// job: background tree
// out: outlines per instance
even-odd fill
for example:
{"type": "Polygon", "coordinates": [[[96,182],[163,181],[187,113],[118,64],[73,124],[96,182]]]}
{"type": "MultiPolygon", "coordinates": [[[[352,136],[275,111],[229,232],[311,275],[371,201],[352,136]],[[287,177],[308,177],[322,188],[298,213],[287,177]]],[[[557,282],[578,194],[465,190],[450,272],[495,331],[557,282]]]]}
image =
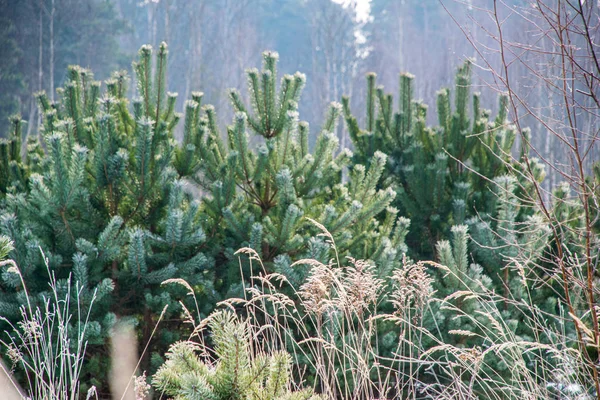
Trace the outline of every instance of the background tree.
{"type": "MultiPolygon", "coordinates": [[[[312,126],[320,123],[322,104],[343,94],[351,95],[352,109],[364,107],[365,89],[360,83],[363,74],[370,70],[379,72],[378,82],[386,87],[394,86],[399,71],[419,71],[419,76],[428,78],[415,87],[414,97],[430,105],[435,102],[437,88],[451,85],[453,68],[466,57],[482,59],[461,32],[459,24],[482,46],[493,46],[496,40],[479,29],[493,30],[493,22],[485,16],[488,5],[485,0],[427,3],[417,1],[363,0],[286,1],[246,0],[240,2],[161,0],[145,1],[123,0],[98,1],[36,0],[19,1],[4,0],[2,13],[15,27],[13,35],[22,54],[17,60],[26,90],[21,93],[16,111],[27,116],[29,133],[37,130],[35,101],[26,91],[47,90],[52,98],[52,88],[63,84],[67,64],[80,64],[93,69],[99,78],[106,79],[114,68],[124,66],[142,44],[149,43],[155,47],[164,39],[174,51],[170,62],[179,72],[168,74],[169,88],[180,93],[177,107],[181,108],[194,90],[203,90],[206,100],[222,111],[218,114],[222,125],[234,116],[225,110],[227,84],[243,88],[243,67],[257,62],[260,49],[271,48],[282,54],[282,67],[287,70],[301,70],[311,73],[306,89],[310,97],[299,107],[304,117],[312,126]],[[89,34],[74,35],[84,23],[89,34]],[[433,50],[425,58],[422,48],[433,50]],[[224,46],[212,46],[216,41],[224,46]],[[236,49],[228,53],[225,48],[236,49]]],[[[514,86],[527,91],[527,101],[534,109],[547,111],[546,126],[553,128],[560,120],[557,105],[561,103],[560,94],[536,83],[522,63],[514,63],[513,68],[514,86]]],[[[522,115],[525,126],[533,127],[532,141],[543,157],[552,162],[569,163],[554,136],[542,134],[547,128],[538,119],[522,115]]],[[[541,52],[552,54],[553,41],[544,35],[533,44],[527,30],[527,18],[509,18],[504,25],[504,38],[534,46],[541,52]]],[[[500,88],[494,83],[493,75],[476,67],[472,82],[481,92],[481,101],[497,113],[498,107],[494,101],[500,88]]],[[[535,11],[531,1],[512,0],[504,3],[522,17],[535,11]]],[[[559,172],[548,167],[544,188],[548,189],[560,180],[559,172]]],[[[495,69],[502,62],[496,52],[485,57],[495,69]]],[[[593,129],[595,120],[582,114],[579,123],[593,129]]],[[[349,143],[348,133],[342,130],[338,134],[342,147],[349,143]]],[[[556,75],[560,62],[548,62],[544,65],[556,75]]],[[[435,113],[428,113],[427,124],[435,124],[435,113]]],[[[523,55],[532,60],[534,51],[523,55]]],[[[358,115],[358,123],[364,123],[363,116],[358,115]]]]}
{"type": "MultiPolygon", "coordinates": [[[[12,102],[11,111],[2,111],[2,130],[6,125],[6,117],[13,113],[20,113],[27,116],[29,133],[37,130],[41,117],[35,117],[36,107],[31,92],[45,90],[53,101],[55,88],[60,87],[68,78],[65,73],[68,65],[78,64],[93,68],[101,79],[106,79],[115,68],[123,66],[125,60],[119,50],[118,36],[125,31],[123,21],[117,18],[114,2],[90,0],[81,1],[65,0],[29,0],[23,1],[5,0],[0,3],[0,13],[5,20],[0,37],[8,56],[3,62],[10,63],[1,69],[3,85],[22,85],[21,89],[15,87],[8,91],[2,90],[2,101],[12,102]]],[[[0,136],[7,134],[0,131],[0,136]]]]}
{"type": "MultiPolygon", "coordinates": [[[[20,102],[26,90],[24,78],[19,66],[18,60],[21,55],[21,50],[18,44],[18,40],[15,23],[7,14],[2,13],[0,17],[0,49],[5,56],[0,62],[0,93],[4,93],[0,100],[0,137],[7,137],[8,117],[19,112],[21,108],[20,102]]],[[[5,4],[0,4],[0,9],[6,8],[5,4]]]]}

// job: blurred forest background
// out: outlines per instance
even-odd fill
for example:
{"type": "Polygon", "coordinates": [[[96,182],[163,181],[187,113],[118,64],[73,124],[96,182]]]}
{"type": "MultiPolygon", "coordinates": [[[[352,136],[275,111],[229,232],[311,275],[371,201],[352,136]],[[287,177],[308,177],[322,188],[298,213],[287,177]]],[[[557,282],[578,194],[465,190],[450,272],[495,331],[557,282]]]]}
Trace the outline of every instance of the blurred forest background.
{"type": "MultiPolygon", "coordinates": [[[[373,70],[388,92],[397,93],[399,72],[407,71],[416,75],[416,95],[432,108],[435,104],[435,90],[452,85],[456,67],[467,57],[475,58],[473,86],[482,93],[482,104],[491,107],[497,100],[494,78],[473,48],[490,49],[486,57],[499,68],[498,43],[491,33],[493,22],[480,7],[490,8],[488,0],[113,0],[0,0],[0,118],[0,138],[6,134],[8,116],[19,112],[28,122],[27,133],[35,132],[39,123],[38,111],[32,92],[44,90],[51,96],[65,79],[68,65],[79,64],[94,71],[96,79],[105,80],[115,68],[130,70],[129,62],[142,44],[151,44],[155,49],[161,41],[167,41],[170,51],[168,85],[170,91],[178,92],[179,110],[194,90],[204,91],[207,102],[231,113],[220,112],[221,124],[229,123],[233,112],[228,105],[227,92],[228,87],[245,88],[244,67],[260,64],[260,52],[268,48],[280,53],[280,70],[291,73],[298,70],[307,75],[306,95],[299,111],[311,123],[319,122],[328,101],[340,101],[342,95],[348,95],[355,101],[364,101],[364,75],[373,70]]],[[[514,17],[514,9],[532,7],[527,0],[508,0],[500,3],[508,11],[504,29],[511,37],[504,40],[534,45],[543,50],[545,39],[528,34],[528,19],[514,17]]],[[[547,110],[549,125],[553,119],[553,95],[542,85],[527,87],[531,73],[524,62],[511,66],[517,84],[528,93],[527,103],[534,109],[547,110]]],[[[551,163],[567,163],[556,150],[555,139],[539,121],[531,119],[533,145],[551,163]]],[[[351,147],[347,134],[341,127],[338,133],[342,147],[351,147]]],[[[582,122],[592,132],[598,129],[598,117],[582,122]]],[[[552,188],[558,178],[551,172],[545,184],[552,188]]],[[[351,104],[354,110],[364,110],[364,104],[351,104]]],[[[553,67],[552,55],[548,55],[548,69],[553,67]]],[[[590,162],[597,160],[597,155],[592,155],[590,162]]]]}

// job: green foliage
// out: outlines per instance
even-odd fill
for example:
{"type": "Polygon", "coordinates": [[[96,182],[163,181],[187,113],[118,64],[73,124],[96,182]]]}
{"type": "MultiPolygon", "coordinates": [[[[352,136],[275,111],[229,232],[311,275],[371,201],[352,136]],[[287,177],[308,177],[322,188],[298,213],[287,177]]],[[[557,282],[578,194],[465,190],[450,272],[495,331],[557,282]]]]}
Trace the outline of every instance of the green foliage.
{"type": "MultiPolygon", "coordinates": [[[[550,314],[557,307],[552,278],[543,268],[552,228],[523,198],[533,185],[522,176],[523,164],[513,158],[516,129],[507,122],[507,98],[501,95],[498,114],[493,120],[469,91],[471,68],[469,61],[458,69],[453,100],[449,89],[437,92],[437,127],[426,126],[427,106],[414,100],[413,75],[401,74],[399,104],[395,111],[392,96],[376,85],[376,74],[367,74],[365,129],[350,112],[348,97],[329,106],[312,150],[309,146],[310,127],[297,112],[306,77],[299,73],[277,77],[278,53],[264,52],[262,70],[248,69],[248,100],[235,90],[229,92],[235,114],[231,125],[221,132],[214,106],[202,105],[203,93],[195,92],[184,104],[184,114],[175,113],[177,95],[166,91],[167,46],[162,43],[154,59],[150,46],[143,46],[133,66],[137,96],[130,101],[127,73],[115,72],[102,90],[90,71],[73,65],[55,103],[42,92],[36,95],[44,122],[38,137],[27,138],[27,151],[22,153],[22,119],[12,118],[9,138],[0,142],[0,257],[9,256],[20,266],[20,275],[2,272],[0,280],[0,314],[13,323],[21,318],[19,310],[27,300],[23,280],[35,306],[50,296],[47,279],[56,277],[58,296],[73,298],[88,315],[89,357],[82,376],[87,384],[105,385],[106,358],[102,357],[112,324],[125,317],[137,325],[140,342],[146,345],[165,305],[167,311],[141,367],[152,371],[163,363],[153,382],[156,388],[178,399],[317,399],[310,391],[291,392],[291,358],[286,352],[258,353],[246,322],[227,312],[210,316],[214,349],[183,342],[172,345],[165,364],[161,354],[182,336],[177,321],[190,299],[183,287],[165,289],[160,283],[170,278],[186,280],[199,299],[198,319],[210,313],[218,300],[239,295],[256,280],[251,259],[239,260],[235,253],[241,247],[262,260],[261,271],[282,273],[289,286],[303,289],[305,298],[322,286],[329,273],[342,281],[345,302],[358,287],[390,285],[399,291],[390,303],[371,300],[374,313],[391,311],[400,319],[419,302],[413,293],[403,297],[402,290],[421,285],[428,302],[432,292],[424,264],[416,264],[419,274],[415,274],[406,253],[417,259],[434,257],[434,251],[442,266],[433,287],[439,300],[412,315],[422,328],[458,348],[484,344],[490,311],[498,312],[511,336],[530,341],[536,332],[519,325],[519,302],[533,302],[550,314]],[[340,148],[334,132],[343,113],[356,153],[340,148]],[[479,296],[484,293],[489,299],[500,293],[505,301],[491,300],[489,309],[479,296]],[[352,267],[342,268],[344,257],[350,257],[352,267]],[[316,276],[313,266],[323,266],[323,274],[316,276]],[[455,332],[467,332],[467,337],[455,338],[455,332]],[[291,260],[312,260],[306,266],[291,260]]],[[[561,235],[570,235],[573,255],[579,248],[584,220],[581,204],[570,196],[569,187],[557,187],[552,211],[567,228],[561,235]]],[[[367,357],[344,355],[350,363],[370,362],[392,353],[412,358],[413,352],[384,334],[393,319],[371,327],[361,344],[372,346],[367,357]]],[[[355,310],[359,301],[344,305],[351,316],[329,313],[322,326],[334,347],[355,340],[353,329],[362,334],[363,313],[355,310]]],[[[352,391],[371,371],[357,377],[347,369],[325,374],[347,383],[344,391],[352,391]]],[[[311,381],[326,383],[326,376],[311,365],[309,355],[300,356],[311,381]]],[[[494,360],[483,369],[504,374],[511,368],[494,360]]],[[[588,182],[591,196],[597,196],[600,168],[588,182]]],[[[544,173],[540,163],[530,159],[535,179],[541,183],[544,173]]],[[[423,336],[423,349],[436,345],[423,336]]],[[[591,202],[592,219],[597,213],[597,202],[591,202]]],[[[331,352],[329,367],[340,360],[331,352]]]]}
{"type": "Polygon", "coordinates": [[[480,312],[479,303],[471,298],[470,293],[479,293],[493,288],[492,280],[485,274],[481,265],[469,262],[469,242],[468,227],[464,225],[456,225],[451,228],[452,237],[451,241],[445,240],[439,241],[436,246],[437,255],[440,263],[446,268],[438,275],[438,279],[434,281],[434,286],[440,299],[452,302],[463,318],[449,318],[449,308],[443,309],[436,303],[432,308],[432,313],[428,316],[434,320],[426,320],[425,323],[431,330],[435,330],[445,337],[447,343],[451,343],[456,339],[447,333],[453,330],[475,330],[475,326],[468,316],[477,316],[477,312],[480,312]]]}
{"type": "MultiPolygon", "coordinates": [[[[522,315],[524,304],[536,303],[544,312],[555,313],[557,301],[547,270],[541,266],[549,247],[549,227],[539,212],[526,200],[535,183],[524,178],[524,146],[520,153],[515,150],[516,128],[508,123],[508,97],[500,95],[497,116],[492,119],[490,111],[481,108],[479,94],[470,95],[471,62],[467,61],[456,73],[454,93],[445,88],[437,92],[437,126],[426,126],[428,106],[414,99],[413,75],[401,73],[398,106],[394,109],[392,96],[376,85],[376,75],[367,74],[367,106],[364,129],[360,128],[357,118],[351,114],[348,97],[342,100],[347,129],[355,146],[354,162],[369,164],[377,151],[387,152],[390,160],[382,176],[383,183],[396,190],[398,195],[393,205],[412,220],[412,228],[406,241],[413,257],[428,260],[435,256],[444,267],[433,284],[438,299],[424,317],[423,324],[427,330],[437,333],[444,343],[459,346],[487,346],[480,338],[490,334],[480,328],[490,324],[484,316],[494,310],[499,312],[510,333],[521,340],[535,340],[537,328],[519,323],[518,315],[522,315]],[[495,300],[487,306],[479,298],[484,293],[496,293],[504,298],[495,309],[495,300]],[[459,332],[478,332],[474,337],[459,332]]],[[[508,377],[512,368],[493,356],[484,368],[490,375],[508,377]]],[[[544,179],[544,170],[537,160],[530,158],[534,181],[538,183],[544,179]]],[[[425,338],[423,346],[435,346],[425,338]]]]}
{"type": "MultiPolygon", "coordinates": [[[[531,322],[537,314],[554,315],[557,304],[553,289],[541,284],[546,277],[540,277],[538,267],[540,258],[547,246],[549,230],[539,217],[535,216],[520,224],[515,222],[516,210],[514,197],[515,179],[506,176],[497,178],[498,207],[495,215],[485,215],[486,220],[470,219],[467,225],[456,225],[451,228],[452,241],[438,241],[436,248],[440,264],[444,266],[434,283],[437,296],[424,320],[425,328],[436,333],[443,343],[476,351],[490,346],[494,343],[517,342],[552,344],[556,337],[552,334],[547,336],[542,332],[565,329],[552,318],[547,319],[543,326],[531,322]],[[481,264],[469,263],[469,257],[481,260],[481,264]]],[[[511,381],[520,373],[506,360],[522,357],[534,372],[537,367],[535,359],[538,355],[491,352],[484,363],[478,367],[489,377],[494,390],[504,390],[499,382],[511,381]]],[[[436,344],[425,339],[423,345],[427,348],[436,344]]],[[[488,389],[476,388],[483,391],[488,389]]]]}
{"type": "MultiPolygon", "coordinates": [[[[507,96],[500,96],[498,116],[491,121],[489,111],[481,109],[478,93],[472,95],[472,117],[469,112],[471,61],[467,62],[457,70],[453,103],[449,89],[443,89],[437,92],[437,113],[439,126],[431,127],[426,126],[427,106],[414,99],[413,75],[401,73],[398,108],[394,111],[392,95],[384,92],[384,88],[376,85],[376,76],[372,74],[367,75],[367,108],[365,128],[360,128],[356,117],[352,115],[347,96],[343,100],[343,109],[347,127],[355,147],[354,162],[368,164],[377,151],[385,152],[390,158],[382,180],[399,192],[394,205],[405,215],[411,219],[413,228],[407,238],[409,246],[417,257],[432,258],[435,243],[448,235],[451,226],[465,223],[466,219],[480,212],[489,212],[494,209],[494,195],[490,193],[489,180],[523,167],[511,156],[516,136],[515,127],[507,123],[507,96]]],[[[539,176],[539,180],[543,179],[543,171],[534,159],[533,164],[539,176]]]]}
{"type": "Polygon", "coordinates": [[[209,356],[206,348],[191,342],[178,342],[172,346],[167,354],[167,359],[157,372],[153,378],[153,384],[157,391],[179,400],[314,400],[322,399],[310,390],[291,391],[291,366],[292,360],[289,354],[284,351],[277,351],[272,353],[254,352],[252,344],[254,340],[247,320],[242,320],[234,314],[228,312],[217,312],[209,317],[208,327],[212,333],[212,339],[214,346],[214,357],[209,356]],[[197,353],[201,352],[202,358],[197,353]]]}
{"type": "MultiPolygon", "coordinates": [[[[304,74],[284,75],[277,86],[277,52],[264,52],[262,71],[247,69],[250,106],[246,104],[237,90],[230,90],[230,98],[236,112],[233,123],[227,129],[227,139],[223,140],[216,123],[216,112],[211,105],[200,107],[201,94],[186,104],[183,147],[176,155],[176,167],[179,175],[193,171],[193,178],[203,190],[212,195],[203,199],[205,230],[213,232],[220,253],[214,256],[219,262],[229,267],[219,269],[217,287],[225,291],[233,281],[239,281],[239,263],[232,253],[240,247],[251,247],[261,255],[266,265],[297,279],[299,275],[290,268],[290,257],[322,252],[323,242],[313,240],[306,250],[312,236],[309,218],[319,221],[332,233],[342,254],[379,261],[382,275],[401,259],[408,222],[405,218],[399,218],[397,209],[388,207],[396,195],[393,190],[377,188],[388,157],[379,151],[370,166],[355,165],[346,185],[342,179],[343,170],[349,165],[351,153],[344,149],[338,151],[338,141],[334,134],[341,110],[340,104],[331,103],[313,150],[308,149],[309,125],[299,119],[298,104],[305,82],[304,74]]],[[[244,275],[250,274],[245,264],[244,275]]]]}
{"type": "MultiPolygon", "coordinates": [[[[88,344],[99,334],[100,327],[97,322],[89,320],[90,306],[96,299],[96,293],[90,295],[78,281],[72,284],[71,275],[63,281],[57,281],[54,272],[50,270],[47,260],[42,253],[48,276],[47,285],[47,297],[43,296],[37,305],[30,296],[28,284],[24,281],[19,267],[11,260],[2,262],[3,252],[12,250],[11,244],[5,236],[0,236],[0,266],[10,265],[2,275],[14,277],[23,288],[25,303],[19,309],[21,320],[15,324],[0,315],[0,321],[9,327],[0,339],[0,346],[12,364],[11,372],[16,372],[25,390],[19,392],[31,399],[76,399],[80,397],[80,387],[86,385],[80,379],[88,344]],[[8,242],[8,247],[3,248],[8,242]]],[[[8,390],[9,397],[12,388],[2,387],[3,395],[8,390]]]]}
{"type": "MultiPolygon", "coordinates": [[[[588,259],[591,263],[593,288],[598,285],[598,274],[595,266],[598,262],[598,252],[594,250],[600,248],[600,163],[595,163],[585,178],[582,186],[573,182],[561,182],[552,190],[552,206],[548,210],[551,216],[549,226],[551,233],[551,239],[550,257],[560,257],[558,245],[560,243],[564,266],[570,265],[567,283],[574,286],[570,291],[570,300],[574,308],[580,310],[587,310],[589,306],[589,296],[584,288],[587,280],[588,259]],[[585,193],[587,200],[587,206],[589,221],[589,228],[586,219],[586,210],[583,202],[585,193]],[[589,247],[590,253],[586,252],[589,247]],[[590,259],[586,258],[589,253],[590,259]]],[[[558,276],[550,276],[552,284],[563,286],[562,278],[558,276]]]]}
{"type": "Polygon", "coordinates": [[[43,152],[38,142],[34,139],[27,141],[27,152],[29,155],[25,162],[22,158],[22,144],[23,136],[22,129],[25,122],[17,115],[10,117],[10,125],[9,136],[5,139],[0,139],[0,202],[2,202],[9,190],[23,191],[31,171],[35,171],[43,152]]]}
{"type": "Polygon", "coordinates": [[[3,261],[14,248],[13,243],[7,236],[0,236],[0,261],[3,261]]]}
{"type": "MultiPolygon", "coordinates": [[[[550,280],[548,274],[540,265],[548,248],[549,228],[539,212],[526,201],[534,183],[524,178],[524,147],[515,158],[516,128],[508,123],[508,97],[500,95],[497,116],[492,119],[489,111],[481,108],[479,94],[470,95],[471,62],[467,61],[456,73],[454,94],[445,88],[437,92],[437,126],[426,126],[427,106],[414,99],[413,75],[400,74],[399,106],[394,111],[393,96],[377,86],[375,74],[367,74],[367,109],[364,129],[360,128],[357,119],[350,111],[348,98],[343,99],[346,124],[355,147],[354,162],[369,163],[377,151],[386,151],[390,158],[382,181],[399,192],[394,205],[411,220],[412,226],[406,240],[412,256],[418,259],[430,259],[435,257],[448,269],[439,274],[433,285],[441,302],[436,302],[424,319],[424,326],[440,335],[446,343],[459,346],[484,345],[481,341],[447,333],[473,330],[486,324],[484,313],[490,311],[476,297],[483,292],[497,293],[506,299],[499,307],[512,332],[529,341],[535,333],[529,326],[520,326],[515,316],[522,311],[515,308],[514,302],[535,302],[546,312],[555,312],[557,302],[552,287],[543,282],[550,280]]],[[[539,183],[544,179],[544,170],[537,160],[530,158],[534,179],[539,183]]],[[[504,374],[510,369],[497,360],[490,361],[489,367],[504,374]]]]}
{"type": "MultiPolygon", "coordinates": [[[[233,124],[226,129],[226,138],[219,132],[214,106],[201,106],[202,94],[195,92],[185,104],[184,115],[175,112],[177,95],[166,91],[167,46],[162,43],[153,61],[152,48],[143,45],[133,66],[137,96],[131,101],[127,98],[129,79],[124,71],[115,72],[102,89],[90,71],[77,66],[69,66],[67,83],[57,91],[58,101],[52,102],[45,93],[35,94],[44,120],[38,137],[28,139],[27,153],[20,154],[21,120],[14,118],[11,138],[1,145],[0,162],[11,168],[1,170],[0,232],[14,240],[15,248],[10,255],[20,265],[34,302],[40,302],[47,293],[48,274],[38,248],[42,248],[61,288],[67,288],[70,273],[79,284],[84,309],[96,292],[96,302],[89,319],[95,329],[83,378],[88,384],[105,385],[106,359],[101,356],[112,325],[117,318],[129,318],[138,326],[139,342],[146,344],[163,308],[168,306],[164,319],[172,321],[182,312],[178,300],[190,301],[182,287],[167,291],[159,283],[170,278],[184,278],[198,295],[201,315],[208,314],[218,300],[241,289],[240,265],[233,253],[241,247],[251,247],[263,256],[268,270],[282,272],[298,283],[303,278],[304,270],[292,267],[290,259],[301,256],[328,258],[328,238],[312,239],[315,228],[308,218],[321,222],[330,230],[338,245],[338,256],[353,256],[377,261],[380,275],[385,277],[400,262],[407,247],[403,243],[410,223],[391,206],[395,191],[377,187],[388,158],[378,151],[368,166],[354,165],[346,183],[342,176],[352,157],[348,150],[340,150],[334,133],[342,107],[334,103],[329,108],[314,148],[309,150],[309,124],[300,121],[297,109],[305,78],[303,74],[284,75],[279,86],[276,82],[277,53],[265,52],[263,70],[247,70],[251,107],[232,89],[231,100],[236,111],[233,124]],[[183,120],[183,140],[178,144],[174,135],[179,121],[183,120]],[[204,196],[195,199],[198,187],[204,196]]],[[[19,320],[19,306],[24,303],[23,287],[11,274],[3,274],[0,283],[0,312],[12,321],[19,320]]],[[[140,366],[151,371],[161,363],[161,350],[180,338],[180,331],[174,322],[163,322],[140,366]]],[[[248,262],[241,265],[244,277],[251,275],[248,262]]]]}
{"type": "MultiPolygon", "coordinates": [[[[504,288],[504,294],[519,299],[525,295],[522,291],[524,287],[523,282],[532,278],[525,275],[525,271],[534,274],[535,268],[547,247],[550,233],[549,227],[538,214],[528,215],[522,221],[518,220],[520,209],[524,205],[515,194],[517,187],[517,182],[514,177],[508,175],[495,178],[496,208],[493,213],[485,214],[467,220],[475,244],[472,248],[474,253],[486,268],[486,273],[494,280],[495,286],[504,288]]],[[[551,304],[550,308],[555,307],[555,300],[552,295],[548,300],[551,304]]]]}
{"type": "MultiPolygon", "coordinates": [[[[124,72],[115,73],[106,83],[106,92],[102,93],[91,72],[75,66],[69,68],[69,77],[56,102],[51,102],[43,92],[37,95],[44,121],[39,144],[30,138],[27,155],[22,160],[19,153],[20,123],[16,118],[11,141],[3,145],[0,163],[11,165],[10,174],[2,179],[2,191],[6,194],[0,218],[0,232],[14,240],[15,250],[10,254],[20,267],[34,302],[48,296],[48,277],[38,247],[42,248],[61,288],[66,289],[69,273],[78,282],[85,308],[96,293],[96,300],[89,322],[97,328],[89,343],[93,345],[86,371],[86,383],[103,386],[107,360],[101,355],[116,316],[133,318],[140,327],[140,341],[145,344],[163,306],[168,305],[167,316],[178,315],[180,293],[167,292],[159,287],[162,281],[175,276],[187,279],[203,296],[204,312],[209,312],[214,300],[212,285],[212,258],[202,250],[206,237],[200,223],[199,203],[187,189],[186,176],[176,173],[174,153],[180,149],[174,138],[174,130],[180,116],[173,112],[174,96],[164,94],[167,47],[162,43],[157,55],[155,71],[151,67],[152,50],[147,46],[141,48],[138,62],[134,64],[140,97],[133,100],[132,109],[126,96],[128,79],[124,72]]],[[[3,274],[0,289],[0,313],[12,320],[19,319],[18,306],[24,302],[22,285],[9,274],[3,274]]],[[[152,349],[157,350],[179,338],[176,327],[164,324],[152,349]]]]}

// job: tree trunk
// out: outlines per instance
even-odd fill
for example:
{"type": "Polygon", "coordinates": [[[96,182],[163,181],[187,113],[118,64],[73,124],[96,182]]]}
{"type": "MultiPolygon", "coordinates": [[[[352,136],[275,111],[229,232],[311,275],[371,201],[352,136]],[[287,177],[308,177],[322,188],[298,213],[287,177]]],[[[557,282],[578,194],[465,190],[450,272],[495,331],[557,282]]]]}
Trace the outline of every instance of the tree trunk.
{"type": "Polygon", "coordinates": [[[54,66],[55,68],[54,62],[54,26],[55,4],[55,0],[51,0],[51,5],[49,25],[50,52],[50,72],[49,70],[50,78],[50,97],[51,101],[54,101],[54,94],[55,90],[54,83],[54,66]]]}
{"type": "MultiPolygon", "coordinates": [[[[44,5],[42,0],[39,0],[39,41],[38,64],[38,91],[42,91],[43,87],[43,9],[44,5]]],[[[41,124],[41,114],[42,113],[38,112],[37,125],[37,129],[39,132],[39,127],[41,124]]]]}

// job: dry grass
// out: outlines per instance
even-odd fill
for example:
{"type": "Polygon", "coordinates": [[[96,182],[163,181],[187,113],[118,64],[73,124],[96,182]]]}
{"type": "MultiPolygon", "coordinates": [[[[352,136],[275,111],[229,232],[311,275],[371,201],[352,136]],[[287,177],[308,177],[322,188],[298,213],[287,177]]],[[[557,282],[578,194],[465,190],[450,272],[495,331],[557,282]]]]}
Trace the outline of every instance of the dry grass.
{"type": "MultiPolygon", "coordinates": [[[[32,305],[27,290],[27,286],[17,265],[13,262],[4,262],[9,268],[7,272],[17,274],[20,279],[27,298],[27,304],[21,308],[22,321],[15,326],[8,320],[0,316],[1,320],[12,326],[8,341],[0,340],[0,344],[12,363],[12,368],[7,368],[0,360],[0,398],[8,400],[18,399],[29,400],[76,400],[81,398],[80,383],[80,373],[84,364],[87,342],[85,338],[90,314],[95,298],[95,292],[86,315],[82,313],[79,286],[77,282],[72,285],[70,277],[66,286],[67,290],[64,296],[60,295],[56,280],[48,265],[48,260],[44,257],[45,262],[50,278],[49,285],[51,296],[44,299],[42,307],[32,305]],[[25,373],[25,389],[21,388],[12,375],[16,367],[25,373]],[[77,304],[72,305],[71,300],[74,296],[77,304]],[[77,290],[73,297],[70,288],[77,290]],[[72,330],[78,332],[74,336],[72,330]]],[[[136,377],[138,366],[137,346],[133,328],[118,323],[113,335],[112,348],[111,390],[115,398],[135,400],[143,400],[148,398],[148,386],[145,382],[145,373],[136,377]]],[[[86,400],[99,399],[96,389],[93,385],[85,395],[86,400]]]]}
{"type": "MultiPolygon", "coordinates": [[[[332,258],[327,264],[308,259],[295,262],[309,267],[305,282],[297,289],[281,274],[269,274],[254,250],[248,248],[240,249],[237,255],[249,258],[255,275],[245,287],[244,297],[228,299],[218,305],[234,310],[248,320],[253,353],[287,350],[294,359],[295,388],[310,386],[332,399],[549,399],[589,399],[595,397],[592,379],[577,347],[577,338],[568,327],[572,317],[562,308],[555,314],[543,311],[530,296],[536,282],[529,280],[526,262],[519,265],[523,297],[507,297],[486,289],[486,285],[467,276],[459,276],[447,267],[433,262],[413,262],[405,257],[402,267],[394,271],[388,279],[379,279],[375,265],[367,261],[348,258],[340,265],[335,243],[330,239],[332,258]],[[459,283],[450,295],[441,298],[433,289],[436,278],[459,283]],[[456,320],[466,329],[443,330],[441,317],[456,320]],[[515,323],[529,335],[516,334],[515,323]]],[[[2,343],[9,350],[13,361],[28,372],[26,394],[33,399],[76,399],[79,393],[78,373],[84,360],[85,341],[81,335],[74,354],[66,336],[53,335],[45,330],[48,325],[66,326],[70,318],[68,301],[56,297],[47,302],[45,310],[23,307],[23,321],[10,342],[2,343]],[[55,353],[56,345],[64,347],[55,353]]],[[[121,331],[113,337],[114,353],[113,393],[122,394],[121,399],[143,399],[150,397],[145,375],[135,377],[138,364],[131,332],[121,331]]],[[[184,307],[183,319],[192,327],[190,338],[209,354],[210,346],[206,341],[206,328],[211,316],[206,319],[184,307]]],[[[193,291],[184,280],[168,280],[165,284],[180,284],[193,291]]],[[[587,322],[578,318],[584,331],[587,322]]],[[[15,391],[14,398],[26,398],[15,391]]],[[[97,397],[91,390],[87,398],[97,397]]],[[[86,318],[74,323],[85,324],[86,318]]]]}

